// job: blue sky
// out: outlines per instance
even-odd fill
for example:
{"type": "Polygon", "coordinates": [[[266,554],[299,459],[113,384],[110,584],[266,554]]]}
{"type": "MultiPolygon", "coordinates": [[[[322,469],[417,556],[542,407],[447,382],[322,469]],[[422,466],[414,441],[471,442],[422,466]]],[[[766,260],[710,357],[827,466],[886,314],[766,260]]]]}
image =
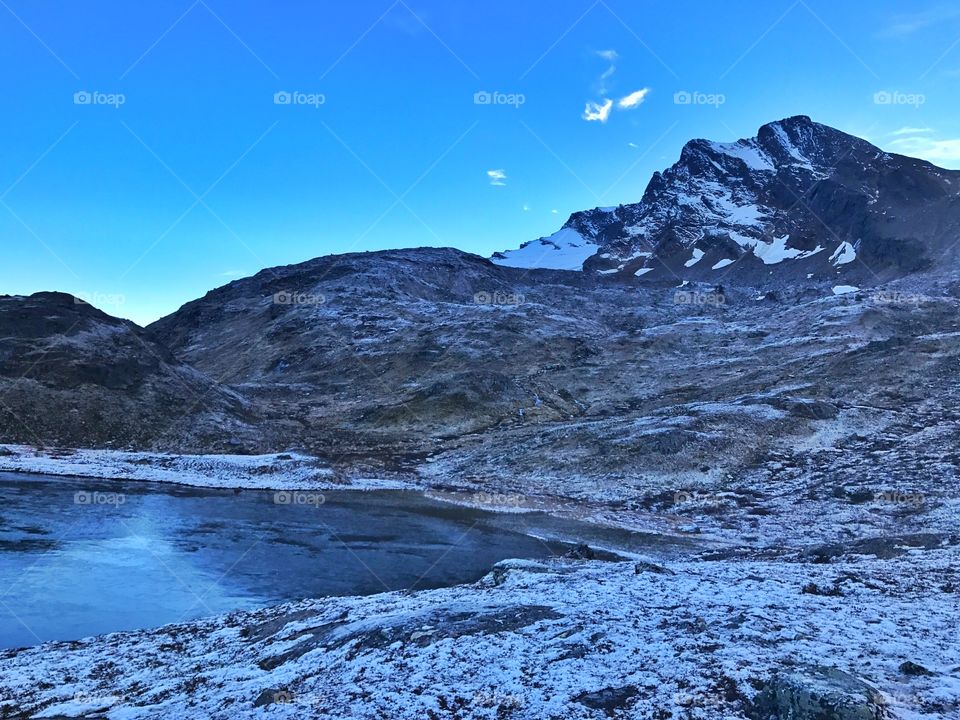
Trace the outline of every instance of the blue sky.
{"type": "Polygon", "coordinates": [[[960,168],[960,7],[954,3],[858,2],[771,0],[743,2],[588,0],[361,0],[357,2],[207,0],[170,2],[0,0],[0,158],[0,293],[18,294],[57,289],[87,297],[107,311],[145,324],[235,277],[325,254],[427,245],[450,245],[484,255],[554,232],[575,209],[638,201],[652,172],[674,163],[684,142],[696,136],[726,141],[753,134],[762,123],[799,113],[865,137],[886,148],[960,168]]]}

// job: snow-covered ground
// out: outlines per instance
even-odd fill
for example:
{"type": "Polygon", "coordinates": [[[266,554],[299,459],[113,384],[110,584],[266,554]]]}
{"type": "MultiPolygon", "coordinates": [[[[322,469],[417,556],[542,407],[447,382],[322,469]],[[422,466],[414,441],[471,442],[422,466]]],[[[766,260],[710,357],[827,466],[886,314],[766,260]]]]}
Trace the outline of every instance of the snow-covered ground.
{"type": "Polygon", "coordinates": [[[315,458],[295,453],[283,453],[262,455],[187,455],[90,449],[48,451],[22,445],[0,445],[0,471],[94,478],[162,482],[201,487],[289,490],[358,489],[407,489],[413,486],[400,481],[380,479],[342,479],[315,458]]]}
{"type": "MultiPolygon", "coordinates": [[[[752,709],[774,676],[789,674],[794,687],[819,686],[826,671],[868,688],[877,714],[836,715],[842,717],[895,717],[908,720],[960,718],[960,646],[957,631],[960,549],[954,546],[906,553],[888,560],[854,554],[826,563],[807,563],[799,557],[678,561],[666,565],[564,560],[504,562],[478,584],[421,592],[306,601],[181,625],[0,653],[0,716],[30,717],[177,718],[485,718],[564,719],[612,717],[730,719],[757,717],[752,709]]],[[[864,697],[850,701],[870,709],[864,697]]]]}

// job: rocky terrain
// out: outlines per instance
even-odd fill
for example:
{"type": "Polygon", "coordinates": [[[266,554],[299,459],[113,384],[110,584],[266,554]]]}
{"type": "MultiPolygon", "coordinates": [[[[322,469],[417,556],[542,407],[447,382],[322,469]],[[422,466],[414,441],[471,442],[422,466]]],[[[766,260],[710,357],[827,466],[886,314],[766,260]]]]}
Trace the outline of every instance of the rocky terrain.
{"type": "Polygon", "coordinates": [[[232,437],[251,437],[254,412],[248,400],[176,359],[170,351],[132,322],[113,318],[72,296],[60,293],[39,293],[29,297],[0,296],[0,436],[6,441],[58,447],[108,447],[143,446],[168,443],[185,450],[226,449],[232,437]]]}
{"type": "Polygon", "coordinates": [[[415,249],[326,257],[261,272],[216,289],[143,330],[55,293],[0,299],[0,443],[0,469],[272,488],[363,486],[366,480],[424,490],[450,501],[543,512],[690,542],[684,555],[601,562],[589,552],[544,563],[506,563],[478,585],[419,593],[307,602],[185,625],[0,654],[0,717],[313,716],[443,718],[705,718],[829,720],[960,717],[958,477],[960,434],[960,272],[953,243],[960,238],[960,174],[880,151],[868,143],[799,116],[761,127],[757,137],[731,144],[691,141],[674,167],[655,176],[639,204],[576,213],[559,234],[487,260],[452,249],[415,249]]]}

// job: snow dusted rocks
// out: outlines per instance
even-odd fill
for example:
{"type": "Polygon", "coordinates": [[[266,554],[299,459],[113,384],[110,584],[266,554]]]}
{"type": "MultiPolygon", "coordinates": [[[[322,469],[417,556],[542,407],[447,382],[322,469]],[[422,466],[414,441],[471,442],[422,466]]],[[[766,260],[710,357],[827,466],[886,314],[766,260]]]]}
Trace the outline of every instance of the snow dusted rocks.
{"type": "MultiPolygon", "coordinates": [[[[597,250],[582,266],[588,271],[638,276],[646,280],[693,279],[760,284],[795,281],[809,274],[822,279],[844,277],[885,281],[924,269],[945,267],[943,252],[956,259],[953,240],[960,229],[960,172],[941,169],[927,162],[884,152],[864,140],[812,121],[808,116],[795,116],[762,126],[754,137],[726,143],[698,139],[687,142],[676,165],[654,174],[640,202],[573,214],[560,233],[572,231],[597,250]]],[[[525,267],[559,267],[534,244],[527,244],[521,253],[525,267]]],[[[494,257],[496,261],[513,256],[508,252],[494,257]]]]}
{"type": "Polygon", "coordinates": [[[612,717],[753,720],[947,720],[960,714],[960,647],[955,640],[959,557],[955,547],[924,551],[889,560],[853,555],[814,565],[789,556],[780,559],[676,560],[669,563],[670,573],[635,572],[633,564],[590,561],[505,562],[478,584],[423,592],[306,601],[157,629],[0,653],[0,716],[13,717],[193,718],[334,717],[410,719],[457,717],[467,719],[580,720],[612,717]],[[802,591],[808,583],[838,588],[837,594],[814,595],[802,591]],[[901,668],[906,661],[924,666],[929,674],[906,673],[901,668]]]}
{"type": "Polygon", "coordinates": [[[75,450],[44,451],[28,446],[0,445],[0,471],[77,477],[160,482],[200,487],[240,488],[286,490],[329,489],[406,489],[409,484],[393,480],[346,480],[336,477],[333,471],[315,458],[295,453],[279,453],[259,455],[179,455],[160,453],[81,449],[75,450]]]}

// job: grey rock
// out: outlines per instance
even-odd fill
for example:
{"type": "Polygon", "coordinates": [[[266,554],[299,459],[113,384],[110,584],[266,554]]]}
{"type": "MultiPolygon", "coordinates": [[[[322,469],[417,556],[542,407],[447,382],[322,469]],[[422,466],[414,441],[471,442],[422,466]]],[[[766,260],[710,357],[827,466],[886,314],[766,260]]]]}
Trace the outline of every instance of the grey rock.
{"type": "Polygon", "coordinates": [[[761,690],[756,699],[753,716],[755,720],[894,720],[894,716],[877,690],[859,678],[837,669],[826,667],[811,667],[782,673],[771,678],[761,690]]]}

